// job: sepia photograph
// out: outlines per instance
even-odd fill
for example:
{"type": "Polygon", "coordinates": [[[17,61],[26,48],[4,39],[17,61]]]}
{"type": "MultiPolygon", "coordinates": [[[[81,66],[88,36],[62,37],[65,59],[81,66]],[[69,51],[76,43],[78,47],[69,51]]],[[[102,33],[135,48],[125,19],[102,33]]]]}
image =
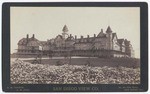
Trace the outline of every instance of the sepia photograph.
{"type": "Polygon", "coordinates": [[[51,7],[19,7],[11,6],[10,9],[10,83],[13,84],[134,84],[140,84],[141,79],[140,56],[140,7],[51,7]]]}
{"type": "Polygon", "coordinates": [[[2,4],[2,88],[3,92],[146,92],[148,89],[148,4],[145,2],[23,2],[7,2],[2,4]]]}

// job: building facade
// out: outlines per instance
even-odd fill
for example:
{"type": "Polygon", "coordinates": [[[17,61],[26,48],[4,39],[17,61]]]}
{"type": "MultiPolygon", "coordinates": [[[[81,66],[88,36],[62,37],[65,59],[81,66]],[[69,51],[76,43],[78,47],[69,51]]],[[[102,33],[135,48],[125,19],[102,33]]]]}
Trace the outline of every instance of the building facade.
{"type": "Polygon", "coordinates": [[[17,52],[18,56],[33,55],[37,56],[35,55],[41,54],[44,56],[68,56],[66,55],[75,56],[83,56],[100,57],[134,57],[134,51],[132,46],[130,42],[126,39],[120,39],[118,38],[116,33],[113,32],[109,25],[105,32],[101,29],[100,33],[91,37],[88,34],[87,37],[85,37],[81,36],[80,38],[77,38],[77,36],[72,36],[72,34],[68,34],[68,30],[69,31],[66,25],[65,25],[62,30],[64,32],[60,35],[57,35],[55,38],[47,40],[48,41],[40,41],[37,39],[36,39],[34,35],[34,34],[30,39],[28,33],[26,38],[22,38],[18,43],[18,50],[17,52]]]}

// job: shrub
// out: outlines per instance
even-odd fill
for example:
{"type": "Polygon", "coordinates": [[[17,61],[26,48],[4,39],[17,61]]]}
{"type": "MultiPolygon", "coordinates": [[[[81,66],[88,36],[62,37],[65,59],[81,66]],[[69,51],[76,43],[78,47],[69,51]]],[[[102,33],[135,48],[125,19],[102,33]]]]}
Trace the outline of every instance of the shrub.
{"type": "Polygon", "coordinates": [[[13,84],[140,84],[140,69],[138,68],[129,68],[118,66],[120,67],[110,67],[106,66],[102,67],[94,67],[82,65],[83,66],[74,65],[70,65],[66,64],[57,66],[53,65],[43,64],[33,64],[26,62],[24,62],[20,60],[15,60],[17,61],[11,62],[11,74],[10,72],[11,82],[13,84]]]}

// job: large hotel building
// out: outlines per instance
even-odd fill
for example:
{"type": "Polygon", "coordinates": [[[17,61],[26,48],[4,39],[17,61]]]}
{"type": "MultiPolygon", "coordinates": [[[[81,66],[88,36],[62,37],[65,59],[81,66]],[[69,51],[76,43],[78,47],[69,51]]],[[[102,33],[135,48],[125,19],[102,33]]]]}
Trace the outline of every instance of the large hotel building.
{"type": "Polygon", "coordinates": [[[85,37],[81,36],[80,38],[77,38],[76,34],[74,37],[72,34],[68,34],[68,29],[66,25],[65,25],[62,30],[63,31],[62,34],[56,36],[55,38],[47,40],[48,41],[41,41],[35,38],[35,37],[34,33],[32,37],[29,37],[28,33],[26,37],[19,40],[18,45],[17,53],[16,53],[18,57],[26,57],[31,56],[29,57],[40,55],[38,54],[42,54],[44,56],[57,56],[55,57],[62,56],[72,56],[97,57],[129,57],[133,58],[134,56],[134,51],[131,44],[129,40],[125,39],[120,39],[116,36],[118,35],[112,31],[110,26],[109,25],[105,32],[102,28],[99,34],[94,34],[92,37],[88,35],[85,37]]]}

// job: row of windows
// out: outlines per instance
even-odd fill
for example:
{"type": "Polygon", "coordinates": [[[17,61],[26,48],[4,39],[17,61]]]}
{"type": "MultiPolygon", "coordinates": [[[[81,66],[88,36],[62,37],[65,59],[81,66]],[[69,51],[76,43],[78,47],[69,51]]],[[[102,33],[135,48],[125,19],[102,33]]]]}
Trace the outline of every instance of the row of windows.
{"type": "Polygon", "coordinates": [[[31,50],[33,51],[29,50],[20,50],[17,52],[29,53],[35,53],[39,51],[31,50]]]}
{"type": "Polygon", "coordinates": [[[32,51],[26,50],[20,50],[17,52],[30,52],[32,51]]]}

